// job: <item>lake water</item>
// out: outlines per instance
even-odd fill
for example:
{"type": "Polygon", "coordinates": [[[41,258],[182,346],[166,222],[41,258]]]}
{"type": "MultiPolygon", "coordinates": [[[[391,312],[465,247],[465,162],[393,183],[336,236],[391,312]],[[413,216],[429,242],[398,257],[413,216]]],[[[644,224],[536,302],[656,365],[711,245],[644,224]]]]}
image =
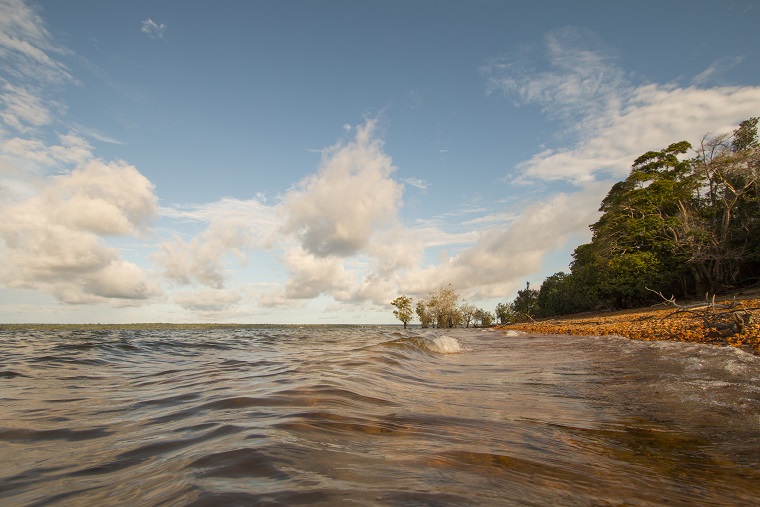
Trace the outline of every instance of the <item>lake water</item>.
{"type": "Polygon", "coordinates": [[[760,505],[760,358],[731,348],[663,342],[636,342],[614,337],[552,337],[471,329],[406,331],[393,327],[322,327],[318,326],[156,331],[0,331],[0,505],[130,506],[217,505],[497,505],[501,506],[592,505],[760,505]]]}

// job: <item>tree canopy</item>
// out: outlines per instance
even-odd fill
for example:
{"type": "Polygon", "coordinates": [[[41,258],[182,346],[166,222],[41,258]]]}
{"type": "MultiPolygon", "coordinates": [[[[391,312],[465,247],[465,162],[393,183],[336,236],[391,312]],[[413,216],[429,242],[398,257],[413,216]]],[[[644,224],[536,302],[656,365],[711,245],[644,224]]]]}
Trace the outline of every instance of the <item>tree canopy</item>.
{"type": "MultiPolygon", "coordinates": [[[[649,151],[634,160],[628,177],[613,186],[600,204],[600,219],[590,226],[593,240],[574,249],[569,273],[560,272],[547,277],[538,290],[527,284],[511,302],[496,305],[495,316],[501,324],[599,309],[622,309],[658,301],[661,293],[680,298],[705,295],[755,284],[760,280],[760,145],[757,116],[744,121],[731,134],[705,135],[696,147],[684,139],[657,151],[649,151]]],[[[471,324],[490,325],[495,315],[464,302],[450,285],[442,286],[416,302],[415,311],[422,326],[452,327],[471,324]]],[[[393,313],[406,324],[401,308],[393,313]]],[[[403,307],[412,310],[410,297],[403,307]]]]}
{"type": "MultiPolygon", "coordinates": [[[[649,151],[635,160],[627,178],[613,186],[600,205],[601,217],[591,227],[593,234],[591,243],[578,246],[573,254],[570,273],[556,273],[545,280],[537,294],[533,315],[550,316],[603,308],[626,308],[651,302],[658,297],[653,291],[671,294],[678,297],[704,295],[747,285],[760,281],[760,145],[757,134],[758,117],[743,121],[731,134],[703,137],[696,149],[687,141],[676,142],[658,151],[649,151]]],[[[524,305],[527,288],[519,293],[514,302],[524,305]]]]}

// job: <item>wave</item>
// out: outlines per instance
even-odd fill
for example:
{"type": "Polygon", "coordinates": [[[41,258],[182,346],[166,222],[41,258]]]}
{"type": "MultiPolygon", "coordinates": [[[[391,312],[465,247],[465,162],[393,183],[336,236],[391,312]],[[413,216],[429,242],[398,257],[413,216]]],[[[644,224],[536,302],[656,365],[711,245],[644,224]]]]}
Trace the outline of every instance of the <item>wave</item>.
{"type": "Polygon", "coordinates": [[[451,354],[458,354],[466,352],[467,349],[461,341],[454,337],[445,334],[434,336],[409,336],[396,339],[385,343],[385,345],[409,350],[446,355],[451,354]]]}
{"type": "Polygon", "coordinates": [[[223,330],[132,331],[113,335],[0,333],[0,380],[5,418],[0,423],[0,446],[15,450],[12,456],[0,456],[0,496],[8,505],[205,505],[292,504],[427,505],[618,505],[623,498],[636,505],[661,503],[664,498],[677,505],[757,505],[760,498],[760,474],[756,466],[760,443],[760,358],[731,349],[689,344],[639,342],[609,337],[560,337],[469,329],[427,329],[378,326],[374,327],[302,327],[223,330]]]}

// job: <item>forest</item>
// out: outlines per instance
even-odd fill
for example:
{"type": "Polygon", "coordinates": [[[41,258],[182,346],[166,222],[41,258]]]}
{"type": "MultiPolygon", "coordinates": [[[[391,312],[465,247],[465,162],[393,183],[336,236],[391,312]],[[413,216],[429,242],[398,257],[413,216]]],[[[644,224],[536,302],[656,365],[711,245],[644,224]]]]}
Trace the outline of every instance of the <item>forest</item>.
{"type": "MultiPolygon", "coordinates": [[[[416,312],[422,326],[487,325],[495,318],[505,323],[591,311],[622,309],[647,305],[670,298],[686,299],[738,290],[756,285],[760,280],[760,143],[758,139],[758,117],[743,121],[731,134],[704,135],[696,147],[687,141],[676,142],[659,151],[649,151],[635,160],[627,178],[613,186],[601,203],[599,220],[591,226],[592,241],[574,249],[569,272],[558,272],[546,278],[537,290],[527,284],[510,303],[498,303],[494,315],[479,309],[465,310],[467,304],[457,305],[458,297],[452,287],[432,291],[429,298],[418,302],[416,312]]],[[[413,316],[410,297],[407,306],[398,306],[398,297],[392,304],[398,309],[393,312],[405,325],[413,316]]]]}

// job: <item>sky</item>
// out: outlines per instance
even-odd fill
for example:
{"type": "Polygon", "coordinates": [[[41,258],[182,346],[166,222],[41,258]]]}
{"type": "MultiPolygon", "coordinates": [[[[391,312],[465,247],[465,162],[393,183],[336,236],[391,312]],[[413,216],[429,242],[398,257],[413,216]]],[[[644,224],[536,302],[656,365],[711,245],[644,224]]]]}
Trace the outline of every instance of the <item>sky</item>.
{"type": "Polygon", "coordinates": [[[292,324],[393,324],[391,300],[402,293],[417,299],[448,283],[470,304],[491,311],[530,282],[536,289],[547,275],[568,270],[574,248],[591,240],[589,225],[597,221],[599,204],[614,183],[626,177],[635,158],[648,151],[733,130],[743,120],[760,115],[760,0],[610,2],[606,0],[340,0],[222,1],[183,0],[106,2],[100,0],[44,1],[0,0],[0,323],[221,322],[292,324]]]}

